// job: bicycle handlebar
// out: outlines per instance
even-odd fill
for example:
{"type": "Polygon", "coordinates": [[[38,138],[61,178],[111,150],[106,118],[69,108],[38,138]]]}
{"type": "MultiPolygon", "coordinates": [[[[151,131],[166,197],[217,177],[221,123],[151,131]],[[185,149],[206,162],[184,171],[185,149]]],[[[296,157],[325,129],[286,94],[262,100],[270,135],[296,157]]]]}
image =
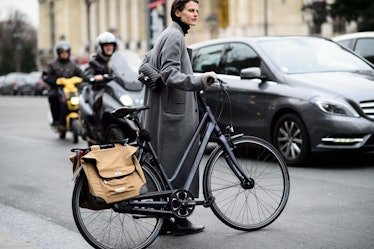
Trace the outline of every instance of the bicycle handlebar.
{"type": "MultiPolygon", "coordinates": [[[[133,120],[132,118],[136,117],[141,111],[151,108],[148,106],[143,105],[144,106],[128,107],[122,107],[112,111],[110,114],[115,118],[127,118],[133,120]]],[[[208,106],[205,99],[203,97],[201,93],[198,93],[198,100],[202,106],[203,108],[207,108],[208,106]]],[[[222,89],[226,89],[224,85],[228,84],[222,80],[217,78],[217,81],[213,84],[218,84],[222,89]]],[[[80,149],[76,148],[71,150],[72,152],[81,151],[85,151],[86,154],[90,150],[90,148],[80,149]]],[[[101,149],[110,148],[114,146],[113,144],[105,144],[100,146],[101,149]]],[[[139,123],[136,124],[140,125],[139,123]]]]}

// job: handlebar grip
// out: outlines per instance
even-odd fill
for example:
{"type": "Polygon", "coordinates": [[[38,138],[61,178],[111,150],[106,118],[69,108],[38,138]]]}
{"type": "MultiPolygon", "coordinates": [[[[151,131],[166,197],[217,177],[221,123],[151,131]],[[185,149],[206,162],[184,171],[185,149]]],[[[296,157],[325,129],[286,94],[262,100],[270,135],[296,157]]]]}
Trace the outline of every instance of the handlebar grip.
{"type": "MultiPolygon", "coordinates": [[[[104,74],[102,76],[104,81],[105,80],[110,80],[114,78],[109,74],[104,74]]],[[[92,82],[96,82],[96,81],[95,77],[91,77],[90,79],[89,77],[89,82],[94,83],[92,82]]]]}

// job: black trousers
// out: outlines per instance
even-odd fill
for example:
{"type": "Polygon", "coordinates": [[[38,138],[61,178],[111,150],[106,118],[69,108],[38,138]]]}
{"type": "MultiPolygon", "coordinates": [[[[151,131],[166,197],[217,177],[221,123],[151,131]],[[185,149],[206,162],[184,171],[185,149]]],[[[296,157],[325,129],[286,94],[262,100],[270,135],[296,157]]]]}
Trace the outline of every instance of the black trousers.
{"type": "Polygon", "coordinates": [[[51,90],[49,93],[48,99],[52,116],[53,118],[53,122],[59,122],[60,116],[60,103],[58,94],[57,90],[51,90]]]}
{"type": "Polygon", "coordinates": [[[100,89],[95,90],[94,95],[94,101],[93,108],[95,121],[99,129],[103,128],[102,127],[101,121],[103,113],[102,98],[103,95],[106,89],[102,88],[100,89]]]}
{"type": "Polygon", "coordinates": [[[66,123],[65,116],[66,118],[67,112],[67,104],[60,101],[57,89],[52,89],[49,93],[48,99],[53,120],[54,123],[57,123],[62,125],[66,123]]]}

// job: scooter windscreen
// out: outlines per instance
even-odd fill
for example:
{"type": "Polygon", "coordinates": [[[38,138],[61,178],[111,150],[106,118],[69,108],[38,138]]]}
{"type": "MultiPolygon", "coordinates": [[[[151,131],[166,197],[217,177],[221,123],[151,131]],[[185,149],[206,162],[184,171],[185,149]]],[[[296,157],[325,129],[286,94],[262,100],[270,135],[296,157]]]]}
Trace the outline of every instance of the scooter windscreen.
{"type": "Polygon", "coordinates": [[[110,61],[113,72],[113,75],[117,82],[123,86],[126,90],[131,91],[140,91],[143,89],[143,85],[138,79],[138,72],[134,69],[135,67],[131,67],[126,59],[126,55],[122,52],[120,51],[116,51],[111,57],[111,61],[110,61]]]}

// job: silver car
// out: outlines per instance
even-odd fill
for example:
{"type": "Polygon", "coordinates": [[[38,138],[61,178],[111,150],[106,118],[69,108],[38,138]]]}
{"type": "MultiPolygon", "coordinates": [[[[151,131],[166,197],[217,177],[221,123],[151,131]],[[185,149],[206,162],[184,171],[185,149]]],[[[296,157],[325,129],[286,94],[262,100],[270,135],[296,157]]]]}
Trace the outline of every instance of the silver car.
{"type": "Polygon", "coordinates": [[[261,137],[271,142],[283,155],[290,166],[306,162],[311,154],[318,151],[374,149],[374,73],[373,66],[331,40],[317,37],[297,36],[283,36],[278,37],[229,38],[219,39],[194,44],[190,46],[193,50],[192,62],[194,73],[198,74],[208,71],[215,71],[220,79],[228,83],[228,96],[217,86],[210,87],[205,93],[208,103],[216,113],[219,123],[223,128],[232,121],[236,133],[243,133],[261,137]]]}
{"type": "Polygon", "coordinates": [[[374,63],[374,32],[356,32],[358,33],[353,33],[341,35],[333,38],[333,40],[341,45],[346,47],[352,50],[372,63],[374,63]]]}

